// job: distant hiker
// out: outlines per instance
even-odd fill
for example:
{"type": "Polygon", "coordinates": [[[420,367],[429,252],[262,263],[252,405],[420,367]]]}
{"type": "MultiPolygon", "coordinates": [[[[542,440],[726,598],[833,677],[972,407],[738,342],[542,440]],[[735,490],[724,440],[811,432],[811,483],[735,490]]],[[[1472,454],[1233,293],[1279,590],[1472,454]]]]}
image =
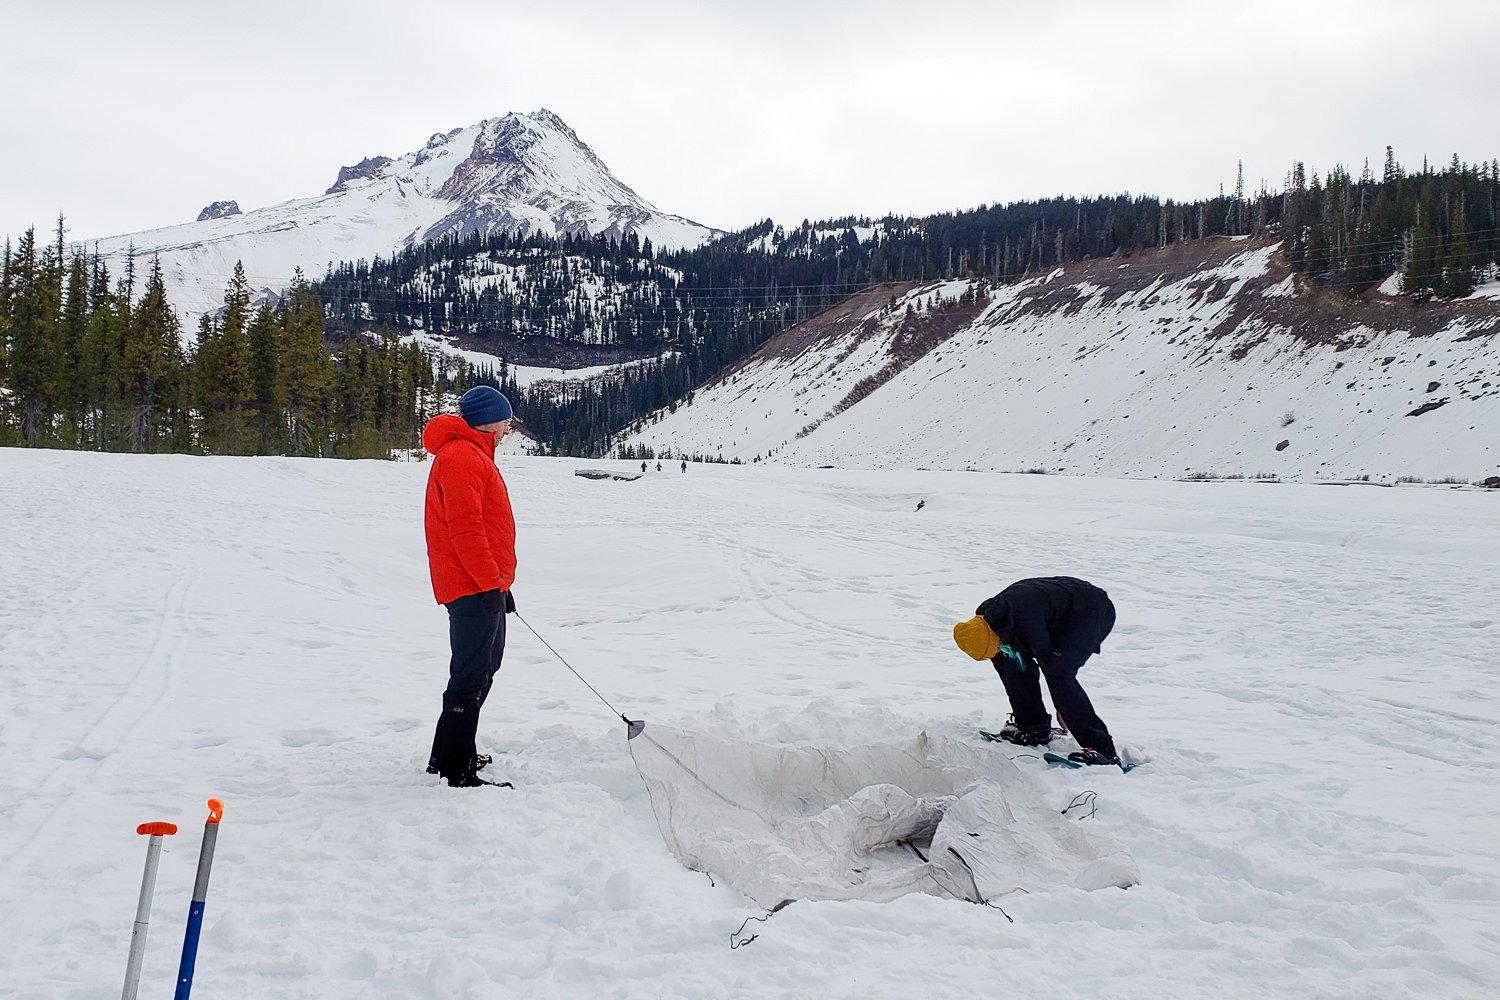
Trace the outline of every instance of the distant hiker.
{"type": "MultiPolygon", "coordinates": [[[[644,475],[648,470],[648,466],[646,461],[643,461],[641,465],[641,471],[644,475]]],[[[658,472],[659,470],[659,464],[658,466],[658,472]]]]}
{"type": "Polygon", "coordinates": [[[1087,764],[1119,764],[1115,744],[1076,677],[1080,668],[1099,648],[1115,623],[1116,610],[1105,591],[1085,581],[1068,577],[1022,579],[979,605],[975,617],[953,627],[956,645],[975,660],[990,659],[1005,686],[1013,716],[999,734],[1005,740],[1023,746],[1046,745],[1052,738],[1051,720],[1041,697],[1040,682],[1044,676],[1061,724],[1069,729],[1084,749],[1067,755],[1074,761],[1087,764]]]}
{"type": "Polygon", "coordinates": [[[656,464],[656,471],[661,472],[663,467],[659,460],[656,464]]]}
{"type": "Polygon", "coordinates": [[[684,459],[681,464],[681,472],[684,473],[687,471],[687,464],[684,459]]]}
{"type": "Polygon", "coordinates": [[[925,505],[925,499],[921,499],[923,500],[919,500],[916,506],[915,511],[920,511],[925,505]]]}
{"type": "Polygon", "coordinates": [[[468,390],[459,400],[459,413],[434,416],[423,429],[423,446],[434,456],[427,484],[424,521],[431,577],[436,600],[448,609],[451,652],[449,676],[435,733],[428,772],[441,774],[453,788],[500,784],[479,778],[477,771],[490,763],[490,757],[477,754],[475,740],[479,716],[501,662],[505,639],[505,615],[516,608],[510,592],[516,569],[515,524],[507,490],[494,459],[497,444],[511,431],[512,407],[504,395],[492,387],[481,385],[468,390]]]}

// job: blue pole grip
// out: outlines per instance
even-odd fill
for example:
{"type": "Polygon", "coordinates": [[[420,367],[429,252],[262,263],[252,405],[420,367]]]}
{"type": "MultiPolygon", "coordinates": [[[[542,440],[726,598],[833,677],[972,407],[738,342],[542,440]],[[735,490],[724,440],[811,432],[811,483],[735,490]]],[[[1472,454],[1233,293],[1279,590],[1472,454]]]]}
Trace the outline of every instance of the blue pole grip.
{"type": "Polygon", "coordinates": [[[176,984],[175,1000],[189,1000],[205,905],[205,901],[195,900],[191,904],[187,922],[182,956],[176,984]]]}

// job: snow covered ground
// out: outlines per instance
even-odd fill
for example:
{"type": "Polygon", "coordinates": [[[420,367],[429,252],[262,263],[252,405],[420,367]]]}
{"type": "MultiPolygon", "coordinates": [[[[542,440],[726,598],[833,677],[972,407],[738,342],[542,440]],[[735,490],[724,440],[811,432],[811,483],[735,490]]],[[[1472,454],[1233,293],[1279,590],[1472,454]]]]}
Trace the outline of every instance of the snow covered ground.
{"type": "Polygon", "coordinates": [[[669,856],[624,745],[623,726],[512,619],[509,651],[480,732],[515,791],[446,789],[422,772],[445,670],[446,618],[428,591],[420,522],[424,464],[122,456],[0,451],[0,997],[112,997],[122,977],[145,844],[132,831],[142,820],[176,820],[158,882],[142,995],[164,995],[175,969],[207,795],[226,802],[198,967],[195,997],[1318,997],[1491,997],[1500,978],[1500,808],[1491,792],[1498,776],[1500,496],[1465,490],[1128,481],[1038,476],[703,466],[622,482],[581,480],[568,460],[503,459],[520,526],[519,611],[613,702],[636,718],[752,739],[842,745],[931,733],[966,739],[1006,716],[999,680],[950,646],[950,625],[1011,579],[1044,572],[1083,575],[1111,591],[1121,622],[1083,677],[1118,739],[1153,760],[1137,771],[1055,771],[1023,756],[1016,763],[1059,810],[1085,788],[1099,793],[1093,826],[1133,851],[1143,883],[1131,889],[1006,897],[1004,911],[915,894],[888,904],[797,902],[760,925],[756,942],[731,952],[728,935],[759,908],[669,856]]]}

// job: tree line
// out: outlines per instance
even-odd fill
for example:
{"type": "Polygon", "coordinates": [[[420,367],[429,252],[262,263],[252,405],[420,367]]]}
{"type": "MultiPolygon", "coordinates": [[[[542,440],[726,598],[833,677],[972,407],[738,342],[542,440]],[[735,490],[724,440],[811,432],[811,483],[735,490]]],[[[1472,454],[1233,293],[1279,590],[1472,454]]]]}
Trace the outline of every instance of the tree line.
{"type": "Polygon", "coordinates": [[[415,447],[422,422],[436,407],[441,390],[430,359],[416,345],[404,344],[390,331],[346,338],[336,347],[326,340],[323,304],[299,271],[280,302],[254,305],[244,270],[237,263],[220,311],[202,318],[193,341],[184,345],[179,318],[168,301],[159,261],[152,260],[141,270],[132,256],[116,278],[96,255],[68,249],[61,217],[53,241],[40,245],[32,228],[0,251],[0,444],[126,452],[361,457],[389,456],[393,449],[415,447]]]}
{"type": "Polygon", "coordinates": [[[1375,178],[1367,166],[1358,181],[1340,166],[1321,179],[1298,162],[1289,169],[1282,191],[1247,191],[1241,166],[1233,191],[1184,203],[1150,196],[1056,197],[919,217],[849,218],[785,229],[768,220],[735,235],[695,248],[661,253],[632,235],[621,241],[583,235],[477,234],[410,247],[386,259],[341,265],[317,285],[335,319],[352,327],[386,325],[475,338],[544,337],[584,344],[628,344],[657,360],[603,379],[522,390],[499,374],[477,373],[511,395],[526,426],[547,448],[564,454],[602,455],[617,431],[657,410],[673,407],[780,331],[874,283],[959,278],[1012,282],[1065,264],[1217,237],[1281,237],[1292,268],[1329,287],[1356,294],[1395,274],[1402,290],[1418,300],[1467,294],[1500,253],[1494,222],[1500,202],[1500,163],[1465,165],[1455,158],[1446,170],[1404,171],[1388,148],[1384,173],[1375,178]]]}
{"type": "Polygon", "coordinates": [[[1232,192],[1184,203],[1148,196],[1056,197],[918,217],[854,218],[782,228],[769,221],[700,247],[664,252],[632,233],[621,239],[579,234],[477,233],[414,245],[384,258],[343,263],[313,282],[297,279],[282,302],[253,309],[239,268],[218,314],[201,324],[195,343],[183,348],[154,263],[139,290],[133,261],[113,286],[99,261],[66,252],[60,224],[55,244],[39,247],[31,231],[5,250],[0,294],[0,440],[108,449],[368,456],[409,445],[445,390],[488,381],[509,394],[525,427],[548,451],[580,455],[605,454],[618,431],[658,410],[674,408],[774,335],[875,283],[960,278],[1009,283],[1065,264],[1222,236],[1279,237],[1291,267],[1322,286],[1356,295],[1396,275],[1400,291],[1417,301],[1468,294],[1500,259],[1500,161],[1405,171],[1388,148],[1381,175],[1336,167],[1323,178],[1295,162],[1280,191],[1246,191],[1242,167],[1232,192]],[[522,388],[506,367],[459,371],[452,381],[398,334],[416,330],[461,336],[498,354],[511,342],[533,338],[586,350],[605,345],[644,360],[604,378],[522,388]]]}
{"type": "Polygon", "coordinates": [[[1446,169],[1437,172],[1425,161],[1420,172],[1407,172],[1396,160],[1392,149],[1387,147],[1382,173],[1377,180],[1367,162],[1358,179],[1339,166],[1322,179],[1297,162],[1289,173],[1277,220],[1287,256],[1294,268],[1329,286],[1357,293],[1389,277],[1399,276],[1399,290],[1419,302],[1460,297],[1473,291],[1478,280],[1500,260],[1500,234],[1495,229],[1500,210],[1500,161],[1471,165],[1454,156],[1446,169]]]}

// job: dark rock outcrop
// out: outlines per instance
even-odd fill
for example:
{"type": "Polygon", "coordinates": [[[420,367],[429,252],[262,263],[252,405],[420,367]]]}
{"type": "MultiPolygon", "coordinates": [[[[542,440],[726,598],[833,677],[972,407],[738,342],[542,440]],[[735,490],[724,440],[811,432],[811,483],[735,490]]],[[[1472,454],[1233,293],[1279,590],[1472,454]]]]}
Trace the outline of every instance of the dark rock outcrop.
{"type": "Polygon", "coordinates": [[[391,158],[383,156],[366,157],[356,165],[341,167],[335,183],[324,194],[330,194],[345,190],[348,183],[353,180],[372,177],[380,170],[392,162],[391,158]]]}
{"type": "Polygon", "coordinates": [[[1409,412],[1406,416],[1411,417],[1419,416],[1441,407],[1449,402],[1447,397],[1426,403],[1409,412]]]}
{"type": "Polygon", "coordinates": [[[234,200],[223,200],[214,202],[202,209],[196,220],[200,222],[243,214],[234,200]]]}

